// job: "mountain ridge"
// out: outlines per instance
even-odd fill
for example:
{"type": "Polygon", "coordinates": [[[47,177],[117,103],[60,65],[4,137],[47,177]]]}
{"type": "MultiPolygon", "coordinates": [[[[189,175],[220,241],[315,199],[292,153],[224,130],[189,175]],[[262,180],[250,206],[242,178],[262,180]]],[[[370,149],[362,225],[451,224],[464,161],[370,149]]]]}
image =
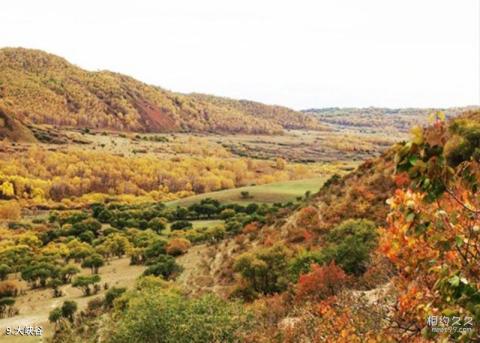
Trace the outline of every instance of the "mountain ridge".
{"type": "Polygon", "coordinates": [[[147,132],[206,132],[264,134],[280,134],[285,129],[306,129],[321,130],[326,128],[315,117],[280,106],[266,105],[256,102],[244,100],[237,100],[201,94],[184,94],[170,91],[160,87],[146,84],[129,76],[109,71],[87,71],[70,63],[64,58],[38,50],[19,48],[2,48],[0,52],[0,104],[6,113],[25,123],[42,124],[80,128],[123,130],[147,132]]]}

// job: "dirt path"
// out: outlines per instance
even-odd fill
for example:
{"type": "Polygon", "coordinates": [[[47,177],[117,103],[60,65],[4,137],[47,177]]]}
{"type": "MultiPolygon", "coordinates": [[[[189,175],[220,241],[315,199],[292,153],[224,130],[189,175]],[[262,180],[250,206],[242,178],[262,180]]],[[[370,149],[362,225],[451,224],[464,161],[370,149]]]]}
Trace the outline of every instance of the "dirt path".
{"type": "Polygon", "coordinates": [[[229,262],[233,256],[234,251],[237,246],[234,240],[228,239],[214,245],[202,244],[194,246],[185,254],[177,258],[177,263],[181,265],[184,269],[176,281],[179,284],[185,288],[190,294],[196,294],[208,291],[223,295],[227,294],[230,285],[222,273],[229,262]]]}

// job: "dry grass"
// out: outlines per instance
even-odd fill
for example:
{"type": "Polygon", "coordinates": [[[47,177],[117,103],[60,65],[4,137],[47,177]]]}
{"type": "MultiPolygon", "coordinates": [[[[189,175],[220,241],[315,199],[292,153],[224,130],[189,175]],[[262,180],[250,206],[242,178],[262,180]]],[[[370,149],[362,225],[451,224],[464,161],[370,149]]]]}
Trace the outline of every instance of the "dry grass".
{"type": "MultiPolygon", "coordinates": [[[[85,297],[80,289],[74,288],[70,285],[61,286],[61,289],[64,295],[58,298],[52,298],[52,289],[42,289],[30,290],[24,281],[15,280],[19,287],[26,290],[26,294],[17,297],[15,306],[20,310],[20,314],[14,317],[0,319],[0,342],[37,342],[33,337],[30,341],[25,338],[16,338],[8,337],[3,335],[7,327],[15,328],[18,326],[42,326],[47,337],[52,334],[53,327],[48,321],[49,312],[55,308],[62,305],[65,300],[74,300],[78,305],[79,310],[86,308],[89,301],[104,294],[103,284],[106,283],[110,286],[131,288],[135,283],[136,278],[143,273],[144,266],[131,266],[129,258],[113,259],[105,266],[100,269],[102,290],[96,295],[85,297]]],[[[81,274],[90,274],[89,270],[83,269],[81,274]]]]}

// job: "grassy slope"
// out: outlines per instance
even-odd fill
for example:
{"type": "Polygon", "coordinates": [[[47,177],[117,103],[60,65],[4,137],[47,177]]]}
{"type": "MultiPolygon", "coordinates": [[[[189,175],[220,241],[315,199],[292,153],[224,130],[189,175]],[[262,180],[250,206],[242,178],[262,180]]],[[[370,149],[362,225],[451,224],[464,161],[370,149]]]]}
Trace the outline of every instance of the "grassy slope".
{"type": "MultiPolygon", "coordinates": [[[[209,228],[224,224],[224,220],[217,220],[213,219],[215,220],[196,220],[190,221],[192,224],[192,228],[195,229],[205,228],[209,228]]],[[[172,232],[171,227],[172,223],[167,223],[167,227],[166,230],[162,231],[162,234],[168,237],[172,232]]]]}
{"type": "Polygon", "coordinates": [[[286,202],[294,200],[298,196],[304,195],[306,191],[317,192],[321,187],[326,179],[326,177],[318,177],[316,178],[283,182],[254,186],[250,186],[202,194],[173,201],[167,203],[167,206],[187,206],[206,198],[213,198],[225,203],[237,203],[241,204],[256,203],[265,203],[286,202]],[[253,198],[247,199],[241,197],[241,191],[248,191],[253,198]]]}

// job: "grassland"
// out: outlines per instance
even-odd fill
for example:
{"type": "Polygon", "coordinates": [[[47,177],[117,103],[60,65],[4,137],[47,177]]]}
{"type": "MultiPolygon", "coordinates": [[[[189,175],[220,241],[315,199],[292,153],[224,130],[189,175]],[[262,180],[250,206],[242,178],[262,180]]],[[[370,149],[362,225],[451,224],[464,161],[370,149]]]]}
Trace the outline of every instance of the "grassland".
{"type": "MultiPolygon", "coordinates": [[[[219,225],[221,225],[225,222],[222,220],[194,220],[192,221],[191,221],[193,230],[194,229],[205,228],[210,228],[219,225]]],[[[172,232],[170,228],[172,223],[168,223],[165,231],[162,232],[162,234],[169,236],[167,235],[172,232]]]]}
{"type": "Polygon", "coordinates": [[[207,198],[211,198],[216,199],[223,203],[236,203],[244,205],[250,203],[266,203],[270,204],[275,203],[293,201],[296,197],[303,196],[308,191],[314,193],[318,191],[328,177],[323,176],[314,178],[299,180],[274,183],[255,186],[250,186],[202,194],[168,202],[165,204],[168,206],[188,206],[201,200],[207,198]],[[250,197],[246,198],[242,197],[242,192],[248,192],[250,197]]]}

